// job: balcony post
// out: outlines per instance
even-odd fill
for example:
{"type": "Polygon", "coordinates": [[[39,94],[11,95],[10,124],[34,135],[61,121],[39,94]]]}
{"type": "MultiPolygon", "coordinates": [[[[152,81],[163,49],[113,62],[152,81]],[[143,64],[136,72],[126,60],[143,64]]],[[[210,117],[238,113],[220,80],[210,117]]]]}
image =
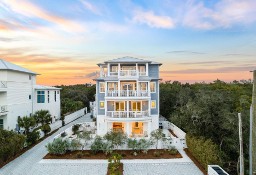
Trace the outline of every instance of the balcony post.
{"type": "Polygon", "coordinates": [[[108,63],[107,66],[108,66],[107,75],[110,76],[110,63],[108,63]]]}
{"type": "Polygon", "coordinates": [[[146,63],[146,76],[148,76],[148,63],[146,63]]]}
{"type": "Polygon", "coordinates": [[[129,118],[129,101],[127,101],[127,118],[129,118]]]}
{"type": "Polygon", "coordinates": [[[118,63],[118,77],[120,77],[120,63],[118,63]]]}
{"type": "Polygon", "coordinates": [[[136,63],[136,76],[139,76],[138,67],[138,63],[136,63]]]}

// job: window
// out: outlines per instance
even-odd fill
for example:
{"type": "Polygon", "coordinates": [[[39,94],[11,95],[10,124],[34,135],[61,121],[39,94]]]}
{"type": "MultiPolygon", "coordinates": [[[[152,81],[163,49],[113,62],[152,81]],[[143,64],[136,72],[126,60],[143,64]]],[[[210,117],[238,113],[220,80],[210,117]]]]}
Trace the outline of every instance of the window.
{"type": "Polygon", "coordinates": [[[31,95],[29,95],[29,100],[31,100],[31,95]]]}
{"type": "Polygon", "coordinates": [[[48,103],[50,103],[50,92],[48,90],[48,103]]]}
{"type": "Polygon", "coordinates": [[[54,94],[55,103],[57,100],[57,96],[56,98],[57,94],[57,91],[55,91],[54,94]]]}
{"type": "Polygon", "coordinates": [[[37,103],[45,103],[45,91],[37,91],[37,103]]]}
{"type": "Polygon", "coordinates": [[[32,77],[33,76],[29,75],[29,80],[33,79],[32,78],[32,77]]]}
{"type": "Polygon", "coordinates": [[[3,119],[0,119],[0,129],[4,129],[4,126],[3,119]]]}
{"type": "Polygon", "coordinates": [[[100,87],[100,93],[105,93],[105,82],[101,82],[99,83],[100,87]]]}
{"type": "Polygon", "coordinates": [[[135,122],[135,127],[138,127],[138,122],[135,122]]]}
{"type": "Polygon", "coordinates": [[[152,100],[151,103],[151,108],[156,108],[156,100],[152,100]]]}
{"type": "Polygon", "coordinates": [[[140,85],[140,90],[143,91],[147,91],[147,82],[141,82],[140,85]]]}
{"type": "Polygon", "coordinates": [[[151,93],[155,93],[156,91],[156,82],[150,82],[150,89],[151,93]]]}
{"type": "Polygon", "coordinates": [[[111,91],[118,90],[118,84],[116,83],[111,82],[109,83],[108,84],[108,90],[111,91]]]}
{"type": "Polygon", "coordinates": [[[100,109],[104,109],[104,105],[105,107],[104,102],[104,101],[100,101],[100,109]]]}
{"type": "Polygon", "coordinates": [[[59,94],[59,91],[57,91],[57,94],[59,94]]]}

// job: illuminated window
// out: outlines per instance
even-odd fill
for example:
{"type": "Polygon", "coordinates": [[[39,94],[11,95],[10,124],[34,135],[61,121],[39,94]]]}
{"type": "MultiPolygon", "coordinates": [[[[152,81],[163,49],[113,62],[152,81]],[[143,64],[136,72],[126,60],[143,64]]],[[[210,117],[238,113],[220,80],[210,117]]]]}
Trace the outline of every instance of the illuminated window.
{"type": "Polygon", "coordinates": [[[105,93],[105,83],[104,82],[100,82],[99,84],[100,88],[100,93],[105,93]]]}
{"type": "Polygon", "coordinates": [[[156,100],[152,100],[151,103],[151,108],[156,108],[156,100]]]}
{"type": "Polygon", "coordinates": [[[155,93],[156,91],[156,82],[150,82],[150,89],[151,93],[155,93]]]}
{"type": "Polygon", "coordinates": [[[104,106],[104,101],[100,101],[100,109],[104,109],[105,105],[104,106]]]}

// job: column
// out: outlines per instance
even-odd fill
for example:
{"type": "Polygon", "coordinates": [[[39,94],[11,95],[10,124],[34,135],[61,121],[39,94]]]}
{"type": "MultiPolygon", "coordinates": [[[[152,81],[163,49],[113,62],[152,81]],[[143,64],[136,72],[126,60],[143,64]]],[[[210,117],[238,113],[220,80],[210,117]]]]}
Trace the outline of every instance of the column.
{"type": "Polygon", "coordinates": [[[136,63],[136,75],[139,76],[138,67],[138,63],[136,63]]]}
{"type": "Polygon", "coordinates": [[[120,63],[118,63],[118,78],[120,75],[120,63]]]}
{"type": "Polygon", "coordinates": [[[152,119],[151,121],[148,121],[148,128],[147,133],[149,137],[151,133],[151,131],[152,125],[151,127],[152,123],[152,119]]]}
{"type": "Polygon", "coordinates": [[[108,70],[107,75],[110,76],[110,64],[108,62],[107,67],[108,65],[108,69],[107,72],[108,70]]]}
{"type": "Polygon", "coordinates": [[[128,137],[130,137],[131,133],[131,127],[130,122],[126,122],[126,132],[128,137]]]}
{"type": "Polygon", "coordinates": [[[146,63],[146,76],[148,76],[148,71],[149,73],[148,68],[148,63],[146,63]]]}

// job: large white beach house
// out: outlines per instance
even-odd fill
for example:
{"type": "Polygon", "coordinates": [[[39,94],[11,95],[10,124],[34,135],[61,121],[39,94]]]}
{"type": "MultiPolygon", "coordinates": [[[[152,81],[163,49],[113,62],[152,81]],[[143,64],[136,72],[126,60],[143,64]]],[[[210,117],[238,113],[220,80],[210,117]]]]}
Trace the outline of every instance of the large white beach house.
{"type": "Polygon", "coordinates": [[[48,110],[52,116],[52,122],[60,118],[60,89],[58,88],[48,86],[36,85],[36,77],[38,74],[29,70],[24,68],[1,59],[0,60],[0,128],[9,130],[13,130],[18,129],[17,125],[17,121],[18,117],[29,116],[41,109],[48,110]]]}
{"type": "Polygon", "coordinates": [[[159,125],[159,67],[161,63],[130,57],[124,57],[106,61],[97,65],[100,67],[100,76],[96,79],[96,100],[97,130],[97,134],[102,136],[111,130],[125,132],[130,137],[149,137],[151,131],[158,129],[159,125]]]}

